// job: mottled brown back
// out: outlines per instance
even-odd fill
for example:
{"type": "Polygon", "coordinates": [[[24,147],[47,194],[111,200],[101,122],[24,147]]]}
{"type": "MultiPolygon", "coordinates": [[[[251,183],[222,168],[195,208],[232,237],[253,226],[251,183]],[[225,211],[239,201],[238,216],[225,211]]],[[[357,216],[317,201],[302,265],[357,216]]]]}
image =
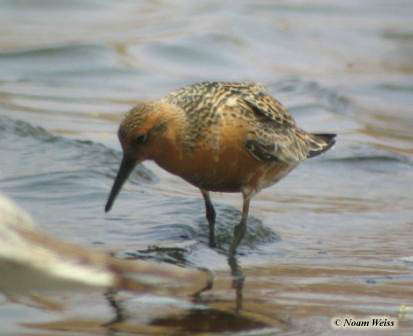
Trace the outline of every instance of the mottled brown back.
{"type": "Polygon", "coordinates": [[[187,125],[184,137],[184,142],[189,150],[193,150],[202,139],[206,137],[214,126],[218,126],[226,122],[233,122],[237,119],[244,121],[249,129],[245,142],[245,147],[252,156],[258,160],[265,161],[281,161],[289,163],[294,163],[322,152],[331,147],[333,143],[333,137],[309,134],[298,127],[291,114],[282,106],[280,102],[271,96],[263,86],[253,83],[209,82],[203,82],[184,87],[168,95],[165,99],[168,103],[175,104],[185,112],[187,125]]]}

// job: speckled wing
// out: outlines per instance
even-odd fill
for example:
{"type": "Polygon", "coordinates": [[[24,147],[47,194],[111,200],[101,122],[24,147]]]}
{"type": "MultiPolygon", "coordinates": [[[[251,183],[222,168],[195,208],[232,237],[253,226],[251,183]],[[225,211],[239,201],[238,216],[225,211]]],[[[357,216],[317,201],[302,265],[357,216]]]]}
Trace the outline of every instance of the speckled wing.
{"type": "Polygon", "coordinates": [[[335,142],[335,134],[310,134],[297,127],[293,117],[281,105],[276,99],[264,93],[259,92],[251,97],[251,93],[243,98],[245,104],[254,114],[255,121],[251,123],[251,131],[245,145],[250,154],[258,160],[265,161],[282,161],[288,163],[294,164],[302,160],[321,154],[333,146],[335,142]]]}
{"type": "Polygon", "coordinates": [[[190,151],[194,149],[200,141],[206,137],[213,126],[219,123],[221,116],[217,111],[230,93],[222,89],[222,85],[218,82],[203,82],[183,87],[171,93],[164,98],[168,103],[171,103],[181,108],[185,113],[187,125],[183,140],[185,149],[190,151]]]}
{"type": "MultiPolygon", "coordinates": [[[[258,160],[265,161],[273,161],[278,160],[290,163],[295,163],[306,158],[312,150],[308,140],[314,140],[314,146],[319,142],[311,138],[311,134],[306,133],[297,127],[295,121],[289,112],[259,84],[247,82],[204,82],[187,86],[169,94],[165,99],[169,103],[177,105],[185,112],[187,125],[184,140],[185,148],[190,151],[196,147],[200,140],[207,137],[214,125],[218,125],[222,119],[227,117],[225,111],[236,109],[237,118],[244,120],[249,126],[250,131],[246,140],[245,145],[249,153],[258,160]]],[[[321,142],[320,147],[324,146],[321,142]]]]}
{"type": "Polygon", "coordinates": [[[251,119],[250,128],[251,129],[247,139],[245,145],[249,153],[258,160],[265,161],[281,161],[293,164],[307,157],[309,150],[306,139],[306,133],[297,127],[295,121],[289,112],[282,107],[281,103],[267,93],[263,87],[255,84],[250,86],[249,90],[241,91],[240,95],[242,99],[241,106],[249,110],[251,119]]]}
{"type": "Polygon", "coordinates": [[[224,86],[234,95],[239,95],[243,101],[254,113],[256,118],[260,119],[262,121],[266,121],[274,126],[282,126],[291,127],[295,126],[295,121],[289,112],[285,109],[283,107],[280,102],[271,96],[263,86],[255,83],[225,83],[224,86]]]}

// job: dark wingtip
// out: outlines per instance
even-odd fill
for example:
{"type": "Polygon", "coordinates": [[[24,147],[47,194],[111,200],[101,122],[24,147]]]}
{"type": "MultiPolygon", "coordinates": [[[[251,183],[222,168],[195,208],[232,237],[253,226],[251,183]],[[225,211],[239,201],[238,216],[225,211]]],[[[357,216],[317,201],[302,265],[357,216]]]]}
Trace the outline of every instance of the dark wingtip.
{"type": "Polygon", "coordinates": [[[315,150],[310,150],[309,153],[308,158],[310,158],[318,155],[323,153],[331,148],[336,142],[335,137],[336,139],[337,134],[328,133],[324,133],[322,134],[312,134],[317,140],[321,140],[325,143],[325,147],[315,150]]]}

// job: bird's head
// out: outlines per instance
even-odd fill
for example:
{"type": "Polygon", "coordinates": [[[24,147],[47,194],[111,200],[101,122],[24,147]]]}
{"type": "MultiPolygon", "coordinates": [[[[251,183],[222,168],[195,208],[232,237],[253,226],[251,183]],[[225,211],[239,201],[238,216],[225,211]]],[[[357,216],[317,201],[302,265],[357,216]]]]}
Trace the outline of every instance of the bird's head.
{"type": "Polygon", "coordinates": [[[107,213],[111,208],[115,199],[120,191],[124,183],[137,164],[147,159],[152,159],[155,154],[160,150],[159,140],[167,127],[167,119],[164,117],[165,113],[163,106],[159,103],[155,102],[142,102],[137,105],[131,110],[130,110],[121,123],[118,132],[118,137],[123,150],[123,157],[115,180],[105,207],[107,213]]]}

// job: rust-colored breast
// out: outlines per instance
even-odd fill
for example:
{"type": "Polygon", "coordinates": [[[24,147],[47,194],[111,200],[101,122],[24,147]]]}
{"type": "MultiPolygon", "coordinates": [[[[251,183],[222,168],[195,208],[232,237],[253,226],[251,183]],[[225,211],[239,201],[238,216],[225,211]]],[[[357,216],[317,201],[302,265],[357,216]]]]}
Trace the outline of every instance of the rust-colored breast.
{"type": "Polygon", "coordinates": [[[161,157],[154,159],[158,164],[168,171],[181,177],[198,188],[212,191],[225,192],[240,192],[246,189],[259,190],[276,182],[291,169],[286,163],[278,162],[266,162],[260,161],[251,156],[246,149],[245,144],[248,128],[243,122],[222,124],[210,129],[208,135],[197,143],[194,150],[186,151],[184,146],[177,142],[163,147],[168,148],[161,157]]]}

